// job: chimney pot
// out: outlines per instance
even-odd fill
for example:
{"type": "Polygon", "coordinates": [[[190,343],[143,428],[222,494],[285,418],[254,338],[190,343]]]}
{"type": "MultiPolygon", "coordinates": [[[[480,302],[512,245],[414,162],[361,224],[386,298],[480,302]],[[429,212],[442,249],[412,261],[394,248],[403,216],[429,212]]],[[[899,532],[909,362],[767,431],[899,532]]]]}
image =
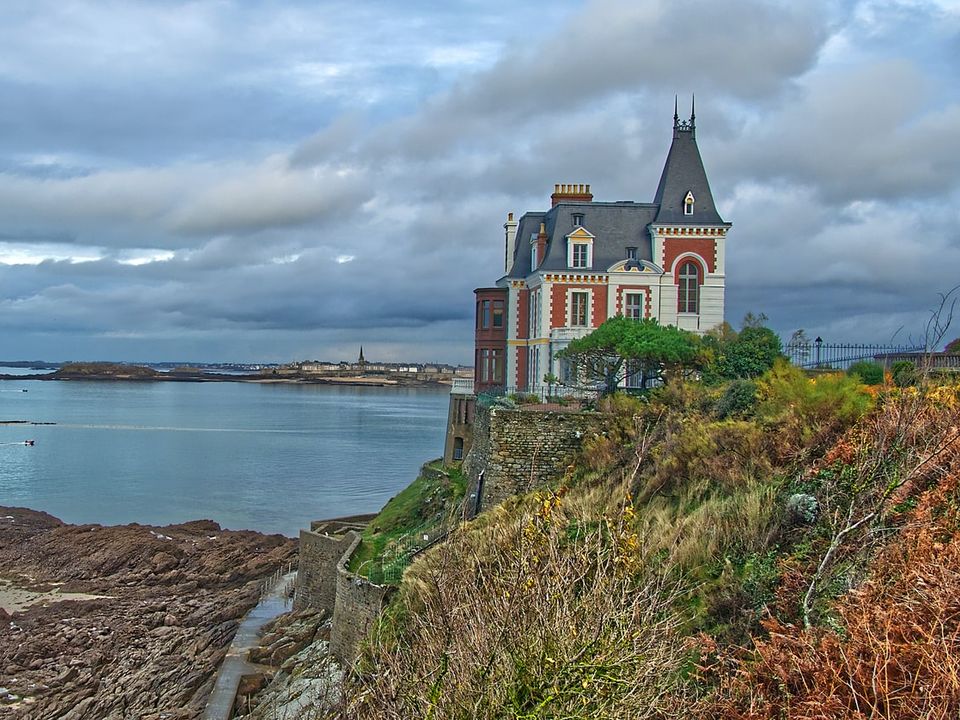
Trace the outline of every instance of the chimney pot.
{"type": "Polygon", "coordinates": [[[512,222],[514,217],[514,216],[513,212],[508,212],[508,222],[512,222]]]}

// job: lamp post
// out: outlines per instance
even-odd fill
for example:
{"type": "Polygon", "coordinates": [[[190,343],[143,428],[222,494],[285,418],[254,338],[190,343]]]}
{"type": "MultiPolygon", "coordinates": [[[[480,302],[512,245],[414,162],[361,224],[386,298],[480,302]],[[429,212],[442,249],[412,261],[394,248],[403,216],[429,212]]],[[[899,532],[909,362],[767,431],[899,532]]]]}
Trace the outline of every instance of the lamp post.
{"type": "Polygon", "coordinates": [[[815,349],[816,347],[815,355],[815,359],[816,367],[819,369],[821,361],[821,348],[823,341],[819,335],[815,340],[815,349]]]}

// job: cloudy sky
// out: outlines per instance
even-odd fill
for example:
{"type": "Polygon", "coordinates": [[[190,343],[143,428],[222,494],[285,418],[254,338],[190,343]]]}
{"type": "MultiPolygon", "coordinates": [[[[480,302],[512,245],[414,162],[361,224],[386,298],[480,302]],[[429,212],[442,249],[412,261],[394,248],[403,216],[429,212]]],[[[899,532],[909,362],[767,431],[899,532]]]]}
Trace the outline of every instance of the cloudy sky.
{"type": "Polygon", "coordinates": [[[883,341],[917,336],[938,295],[960,280],[960,0],[763,1],[600,0],[518,3],[512,0],[264,1],[4,0],[0,19],[0,358],[273,361],[352,358],[361,342],[368,358],[471,362],[473,290],[502,274],[502,224],[508,211],[545,210],[555,182],[590,182],[598,200],[651,200],[670,140],[674,95],[696,93],[699,144],[721,213],[735,225],[728,241],[727,318],[736,325],[746,311],[764,312],[784,338],[800,327],[831,340],[883,341]]]}

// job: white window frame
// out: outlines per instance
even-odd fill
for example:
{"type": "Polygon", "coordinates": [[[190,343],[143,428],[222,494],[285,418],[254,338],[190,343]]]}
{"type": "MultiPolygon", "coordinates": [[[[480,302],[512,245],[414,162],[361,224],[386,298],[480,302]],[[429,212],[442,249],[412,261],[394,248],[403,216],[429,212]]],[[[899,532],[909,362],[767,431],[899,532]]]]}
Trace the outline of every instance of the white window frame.
{"type": "Polygon", "coordinates": [[[574,269],[589,269],[591,265],[590,258],[590,247],[588,243],[574,242],[571,247],[571,252],[570,267],[574,269]]]}
{"type": "Polygon", "coordinates": [[[683,211],[684,215],[688,216],[692,216],[694,211],[694,207],[695,199],[692,193],[692,191],[688,191],[684,199],[683,207],[683,211]]]}
{"type": "Polygon", "coordinates": [[[624,317],[637,320],[643,319],[645,306],[646,294],[642,291],[624,291],[623,298],[624,317]],[[628,299],[632,296],[639,298],[639,302],[636,306],[637,310],[637,315],[634,317],[629,314],[630,303],[628,299]]]}
{"type": "Polygon", "coordinates": [[[593,244],[592,239],[582,238],[572,238],[568,240],[568,249],[567,264],[570,269],[591,269],[593,264],[593,244]],[[578,265],[574,264],[575,248],[578,246],[585,246],[585,254],[586,260],[584,265],[578,265]]]}
{"type": "Polygon", "coordinates": [[[528,297],[527,338],[537,338],[540,334],[540,288],[530,290],[528,297]]]}
{"type": "Polygon", "coordinates": [[[683,256],[676,263],[677,283],[677,310],[679,315],[696,315],[700,314],[701,290],[704,278],[703,268],[692,256],[683,256]],[[689,264],[695,271],[692,276],[683,274],[683,269],[689,264]],[[693,287],[693,298],[692,303],[690,298],[691,280],[693,287]],[[695,309],[690,310],[691,304],[695,309]]]}
{"type": "Polygon", "coordinates": [[[568,290],[567,307],[567,327],[591,327],[591,313],[592,309],[591,304],[592,300],[591,296],[592,294],[589,289],[568,290]],[[574,323],[574,295],[586,295],[584,305],[584,323],[574,323]]]}

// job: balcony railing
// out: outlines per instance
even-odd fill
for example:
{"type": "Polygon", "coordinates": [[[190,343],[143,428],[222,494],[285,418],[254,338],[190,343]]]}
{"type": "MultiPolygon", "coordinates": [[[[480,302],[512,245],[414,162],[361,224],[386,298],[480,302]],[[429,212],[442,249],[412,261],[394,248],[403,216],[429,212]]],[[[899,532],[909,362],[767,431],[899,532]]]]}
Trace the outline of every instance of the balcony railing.
{"type": "Polygon", "coordinates": [[[591,332],[595,328],[585,327],[564,327],[560,328],[555,328],[550,330],[550,339],[562,341],[571,341],[583,337],[591,332]]]}
{"type": "Polygon", "coordinates": [[[474,383],[473,379],[467,378],[454,378],[451,388],[450,393],[457,395],[470,395],[474,394],[474,383]]]}

